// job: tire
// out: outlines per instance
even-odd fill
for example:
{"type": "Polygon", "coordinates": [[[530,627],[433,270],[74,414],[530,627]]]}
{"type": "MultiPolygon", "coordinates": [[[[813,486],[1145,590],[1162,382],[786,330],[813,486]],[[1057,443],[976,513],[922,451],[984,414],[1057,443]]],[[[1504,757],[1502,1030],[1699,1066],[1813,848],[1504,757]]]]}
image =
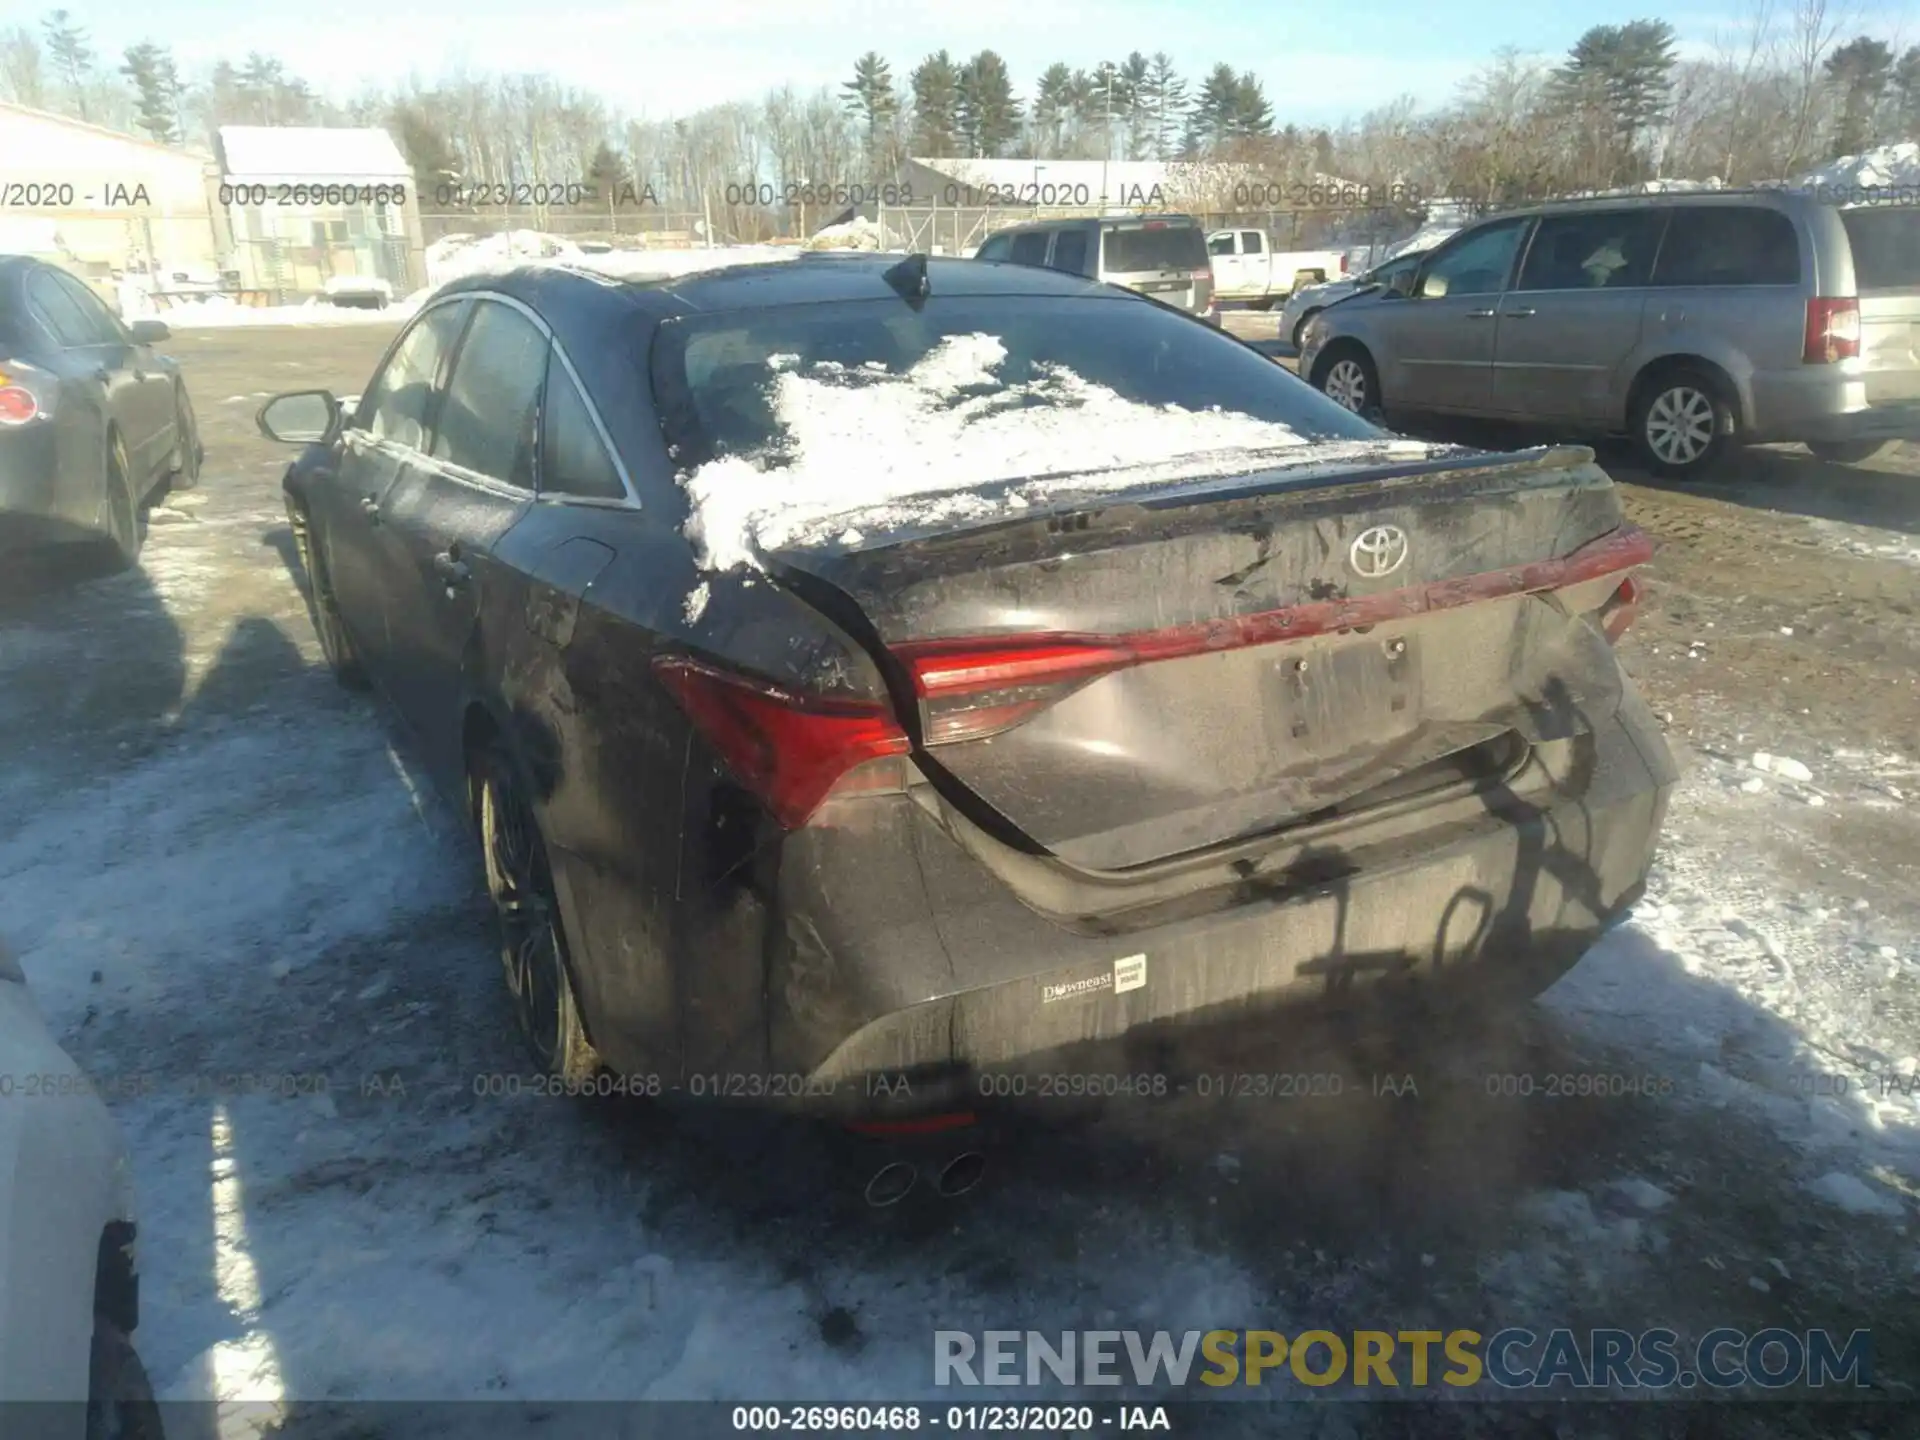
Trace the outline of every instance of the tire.
{"type": "Polygon", "coordinates": [[[175,492],[191,490],[197,485],[204,456],[204,447],[198,434],[197,420],[185,387],[176,386],[175,416],[176,446],[170,469],[170,489],[175,492]]]}
{"type": "Polygon", "coordinates": [[[311,535],[308,517],[290,500],[286,509],[296,549],[306,580],[306,595],[310,616],[325,659],[336,680],[346,689],[361,691],[369,688],[367,676],[338,612],[324,564],[311,535]]]}
{"type": "Polygon", "coordinates": [[[97,1315],[91,1348],[86,1440],[164,1440],[161,1417],[146,1371],[128,1336],[106,1318],[97,1315]]]}
{"type": "Polygon", "coordinates": [[[1693,367],[1675,367],[1646,378],[1637,386],[1630,416],[1630,435],[1638,460],[1651,474],[1684,481],[1708,474],[1724,459],[1734,443],[1737,421],[1721,380],[1709,373],[1693,367]]]}
{"type": "Polygon", "coordinates": [[[1808,441],[1807,447],[1815,457],[1831,463],[1854,464],[1866,461],[1886,448],[1892,442],[1873,440],[1851,441],[1808,441]]]}
{"type": "Polygon", "coordinates": [[[469,758],[469,792],[481,849],[486,887],[500,927],[501,959],[509,997],[521,1032],[541,1073],[566,1082],[590,1082],[600,1071],[600,1063],[588,1039],[571,980],[570,952],[545,846],[521,770],[500,741],[481,744],[469,758]]]}
{"type": "Polygon", "coordinates": [[[1357,345],[1350,343],[1335,347],[1321,357],[1312,376],[1312,384],[1336,403],[1365,418],[1376,419],[1381,415],[1382,399],[1377,369],[1369,354],[1357,345]]]}
{"type": "Polygon", "coordinates": [[[131,569],[138,561],[144,537],[140,519],[141,507],[133,492],[128,458],[122,441],[117,434],[111,438],[106,474],[108,522],[106,548],[116,569],[131,569]]]}
{"type": "Polygon", "coordinates": [[[1309,323],[1320,313],[1320,309],[1316,308],[1305,312],[1295,324],[1290,341],[1297,352],[1301,347],[1306,329],[1309,323]]]}

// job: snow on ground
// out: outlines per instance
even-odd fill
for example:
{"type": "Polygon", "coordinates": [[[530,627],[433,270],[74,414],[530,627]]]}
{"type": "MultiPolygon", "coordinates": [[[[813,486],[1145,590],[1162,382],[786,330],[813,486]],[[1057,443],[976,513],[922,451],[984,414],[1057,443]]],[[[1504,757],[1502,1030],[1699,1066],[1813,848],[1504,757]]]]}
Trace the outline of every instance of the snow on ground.
{"type": "MultiPolygon", "coordinates": [[[[819,1178],[749,1154],[703,1168],[654,1136],[631,1156],[561,1100],[476,1095],[474,1076],[520,1071],[463,851],[371,710],[313,671],[295,671],[236,711],[197,713],[194,692],[159,743],[64,796],[0,767],[7,813],[25,818],[0,835],[0,918],[56,1031],[81,1046],[95,1074],[159,1072],[167,1083],[115,1103],[133,1154],[141,1204],[144,1355],[166,1397],[238,1400],[495,1398],[953,1399],[931,1387],[931,1330],[1014,1326],[1190,1328],[1327,1318],[1327,1306],[1377,1305],[1368,1260],[1339,1281],[1344,1300],[1274,1291],[1231,1252],[1168,1217],[1155,1187],[1068,1191],[1070,1244],[1033,1243],[1035,1187],[1015,1191],[972,1238],[812,1242],[760,1217],[740,1193],[791,1194],[819,1178]],[[235,1074],[331,1075],[327,1093],[242,1093],[235,1074]],[[405,1096],[366,1092],[367,1076],[405,1076],[405,1096]]],[[[1756,812],[1709,775],[1689,782],[1674,806],[1685,817],[1640,917],[1614,934],[1548,1002],[1574,1030],[1622,1036],[1633,1056],[1687,1055],[1725,1080],[1706,1103],[1763,1107],[1807,1148],[1806,1196],[1861,1224],[1904,1216],[1905,1203],[1846,1132],[1846,1107],[1741,1082],[1729,1053],[1756,1029],[1787,1049],[1859,1038],[1879,952],[1857,959],[1856,934],[1920,960],[1915,936],[1882,934],[1816,892],[1787,892],[1742,849],[1756,812]]],[[[1482,1266],[1474,1302],[1511,1315],[1558,1280],[1648,1263],[1649,1231],[1679,1207],[1662,1185],[1623,1172],[1605,1193],[1548,1189],[1521,1194],[1500,1253],[1482,1266]]],[[[147,575],[166,611],[191,628],[236,545],[274,518],[264,499],[254,512],[166,535],[150,548],[147,575]]],[[[312,658],[298,603],[278,576],[273,621],[312,658]]],[[[5,646],[0,669],[57,662],[43,648],[5,646]]],[[[1234,1186],[1239,1162],[1224,1155],[1210,1184],[1234,1186]]],[[[139,581],[125,577],[105,592],[134,599],[139,581]]],[[[1887,1128],[1914,1123],[1895,1104],[1887,1128]]]]}
{"type": "MultiPolygon", "coordinates": [[[[745,456],[728,456],[703,466],[683,481],[692,501],[686,530],[705,569],[756,568],[760,550],[823,541],[848,527],[891,529],[930,521],[975,518],[1039,502],[1054,492],[1090,489],[1088,475],[1099,472],[1103,492],[1198,476],[1243,474],[1267,465],[1348,458],[1380,447],[1315,445],[1286,426],[1232,413],[1140,404],[1056,366],[1034,381],[1006,387],[994,375],[1008,354],[1000,339],[977,334],[946,337],[902,375],[871,369],[850,385],[841,366],[824,364],[803,375],[774,357],[773,408],[789,439],[785,465],[772,470],[745,456]],[[976,487],[1009,480],[1028,481],[1008,499],[977,494],[976,487]]],[[[1429,453],[1420,442],[1393,442],[1414,456],[1429,453]]]]}

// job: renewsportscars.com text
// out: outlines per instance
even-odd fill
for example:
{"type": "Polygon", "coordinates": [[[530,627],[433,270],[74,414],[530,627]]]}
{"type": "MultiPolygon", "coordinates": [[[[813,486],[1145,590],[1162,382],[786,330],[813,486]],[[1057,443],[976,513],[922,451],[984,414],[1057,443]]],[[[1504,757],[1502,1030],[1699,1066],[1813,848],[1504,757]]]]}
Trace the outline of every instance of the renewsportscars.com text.
{"type": "Polygon", "coordinates": [[[1488,1335],[1476,1330],[1236,1331],[935,1332],[934,1381],[939,1386],[1121,1385],[1191,1387],[1286,1385],[1398,1388],[1604,1389],[1867,1388],[1871,1385],[1871,1332],[1713,1329],[1689,1345],[1674,1330],[1556,1329],[1543,1333],[1510,1326],[1488,1335]]]}

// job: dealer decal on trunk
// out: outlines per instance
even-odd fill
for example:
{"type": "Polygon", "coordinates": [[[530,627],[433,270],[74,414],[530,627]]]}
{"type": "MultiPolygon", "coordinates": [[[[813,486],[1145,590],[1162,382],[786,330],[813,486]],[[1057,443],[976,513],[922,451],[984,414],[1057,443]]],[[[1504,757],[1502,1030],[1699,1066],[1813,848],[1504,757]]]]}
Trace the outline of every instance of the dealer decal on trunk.
{"type": "Polygon", "coordinates": [[[1146,980],[1146,955],[1140,954],[1114,960],[1111,970],[1078,980],[1042,984],[1041,1003],[1048,1004],[1061,1000],[1078,998],[1102,992],[1123,993],[1144,987],[1146,980]]]}

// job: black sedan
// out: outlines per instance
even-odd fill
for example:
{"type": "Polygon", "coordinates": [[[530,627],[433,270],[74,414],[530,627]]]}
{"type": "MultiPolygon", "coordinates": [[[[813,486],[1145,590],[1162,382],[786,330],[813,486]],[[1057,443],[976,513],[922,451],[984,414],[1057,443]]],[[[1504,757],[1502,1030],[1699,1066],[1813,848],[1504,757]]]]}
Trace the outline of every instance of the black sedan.
{"type": "Polygon", "coordinates": [[[170,333],[159,321],[124,323],[81,281],[55,266],[27,257],[0,256],[0,555],[37,554],[75,542],[109,546],[123,565],[136,560],[142,539],[142,511],[155,490],[166,484],[183,490],[195,484],[204,455],[187,389],[175,361],[150,349],[170,333]]]}
{"type": "Polygon", "coordinates": [[[376,684],[416,736],[421,758],[474,820],[518,1014],[541,1064],[571,1081],[614,1072],[630,1087],[885,1111],[884,1094],[934,1122],[1009,1083],[998,1072],[1126,1071],[1088,1058],[1157,1033],[1312,999],[1346,1006],[1360,994],[1506,998],[1548,986],[1639,896],[1675,773],[1660,732],[1614,658],[1650,547],[1585,449],[1491,455],[1401,442],[1345,412],[1232,337],[1136,295],[1033,267],[865,256],[813,256],[645,283],[551,265],[455,281],[411,320],[348,415],[324,392],[280,396],[260,412],[268,435],[309,444],[284,483],[324,653],[344,681],[376,684]]]}

